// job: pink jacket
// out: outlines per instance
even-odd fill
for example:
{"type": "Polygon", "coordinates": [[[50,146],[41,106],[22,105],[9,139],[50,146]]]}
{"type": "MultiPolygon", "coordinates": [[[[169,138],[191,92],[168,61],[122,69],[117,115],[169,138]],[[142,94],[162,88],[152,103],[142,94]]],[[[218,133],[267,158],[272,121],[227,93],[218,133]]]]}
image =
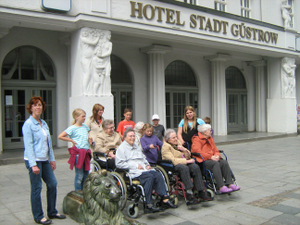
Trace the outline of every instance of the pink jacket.
{"type": "Polygon", "coordinates": [[[90,149],[86,150],[87,149],[79,149],[75,147],[77,146],[74,146],[68,149],[68,150],[70,154],[70,159],[69,157],[68,163],[70,164],[70,168],[72,171],[76,161],[76,155],[79,155],[78,158],[76,166],[76,168],[81,169],[83,166],[84,163],[85,167],[85,171],[89,171],[90,169],[91,152],[90,149]]]}

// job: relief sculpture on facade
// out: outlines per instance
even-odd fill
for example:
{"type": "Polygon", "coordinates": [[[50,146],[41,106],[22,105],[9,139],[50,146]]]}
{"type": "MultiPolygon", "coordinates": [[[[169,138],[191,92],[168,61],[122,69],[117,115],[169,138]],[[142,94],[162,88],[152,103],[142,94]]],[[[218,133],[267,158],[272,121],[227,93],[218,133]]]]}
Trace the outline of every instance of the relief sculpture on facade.
{"type": "Polygon", "coordinates": [[[281,76],[282,94],[282,98],[295,98],[295,70],[296,66],[295,63],[295,59],[286,57],[284,57],[281,62],[281,76]]]}
{"type": "Polygon", "coordinates": [[[110,77],[111,67],[110,57],[112,50],[112,44],[110,41],[111,35],[110,31],[105,31],[97,29],[89,28],[82,28],[80,36],[81,50],[82,51],[81,60],[82,75],[83,93],[84,95],[103,96],[111,95],[111,81],[110,77]]]}
{"type": "Polygon", "coordinates": [[[284,21],[284,27],[287,28],[292,28],[292,14],[291,16],[292,10],[290,5],[289,5],[287,0],[282,0],[281,8],[283,23],[284,21]]]}

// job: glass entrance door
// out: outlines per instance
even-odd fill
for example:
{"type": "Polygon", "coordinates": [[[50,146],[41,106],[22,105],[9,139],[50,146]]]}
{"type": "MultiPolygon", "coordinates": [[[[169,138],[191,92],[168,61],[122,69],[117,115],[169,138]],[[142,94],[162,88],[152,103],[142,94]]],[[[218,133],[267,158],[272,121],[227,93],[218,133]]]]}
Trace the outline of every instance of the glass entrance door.
{"type": "MultiPolygon", "coordinates": [[[[4,150],[9,149],[14,149],[23,148],[22,127],[25,120],[29,117],[29,113],[27,112],[26,107],[31,97],[35,95],[37,96],[41,96],[46,103],[46,111],[42,114],[42,118],[46,121],[49,127],[51,135],[56,137],[56,133],[54,134],[55,129],[53,128],[54,124],[54,110],[53,106],[54,92],[52,89],[43,89],[31,88],[27,87],[25,88],[21,88],[5,87],[2,94],[3,98],[2,100],[4,104],[2,108],[2,112],[3,118],[2,117],[3,131],[3,146],[4,150]]],[[[53,144],[54,146],[56,143],[56,138],[52,138],[53,144]]]]}
{"type": "Polygon", "coordinates": [[[241,132],[247,131],[247,95],[244,93],[229,93],[231,92],[227,93],[227,117],[228,125],[227,123],[228,129],[228,133],[241,132]]]}

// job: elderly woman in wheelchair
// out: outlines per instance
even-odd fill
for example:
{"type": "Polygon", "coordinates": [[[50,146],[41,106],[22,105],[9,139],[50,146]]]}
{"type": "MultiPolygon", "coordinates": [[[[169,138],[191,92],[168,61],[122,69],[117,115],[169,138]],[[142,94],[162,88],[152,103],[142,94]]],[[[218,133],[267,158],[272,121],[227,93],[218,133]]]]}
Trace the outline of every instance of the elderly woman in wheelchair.
{"type": "Polygon", "coordinates": [[[211,171],[216,182],[216,188],[219,194],[229,193],[233,191],[237,191],[241,188],[233,183],[232,173],[229,165],[227,160],[222,159],[219,151],[216,146],[212,137],[211,136],[211,124],[203,124],[198,126],[198,135],[193,136],[192,140],[191,153],[195,156],[198,163],[202,163],[204,161],[205,168],[211,171]]]}
{"type": "Polygon", "coordinates": [[[119,134],[114,130],[115,128],[114,121],[109,119],[105,119],[102,123],[103,130],[99,133],[97,135],[95,142],[95,146],[93,154],[93,159],[97,162],[99,166],[106,169],[112,172],[115,168],[115,152],[116,150],[122,142],[122,141],[119,134]]]}
{"type": "Polygon", "coordinates": [[[179,175],[184,185],[185,190],[186,194],[186,205],[198,204],[200,199],[200,201],[208,201],[212,200],[207,194],[205,187],[203,183],[202,176],[199,166],[195,163],[195,159],[191,158],[191,154],[189,150],[183,147],[177,137],[175,130],[171,129],[168,129],[165,134],[165,142],[162,147],[162,160],[170,160],[174,166],[174,170],[179,173],[179,175]],[[193,188],[196,188],[198,200],[194,195],[193,188]]]}
{"type": "Polygon", "coordinates": [[[151,168],[145,156],[142,151],[142,149],[135,144],[135,138],[134,129],[129,128],[123,133],[124,141],[119,147],[116,153],[115,163],[118,169],[124,169],[128,170],[129,176],[133,179],[137,179],[143,187],[145,196],[145,207],[144,209],[145,213],[152,213],[161,211],[161,209],[151,204],[153,189],[161,198],[161,204],[163,209],[170,208],[177,208],[169,199],[164,178],[159,172],[151,168]]]}

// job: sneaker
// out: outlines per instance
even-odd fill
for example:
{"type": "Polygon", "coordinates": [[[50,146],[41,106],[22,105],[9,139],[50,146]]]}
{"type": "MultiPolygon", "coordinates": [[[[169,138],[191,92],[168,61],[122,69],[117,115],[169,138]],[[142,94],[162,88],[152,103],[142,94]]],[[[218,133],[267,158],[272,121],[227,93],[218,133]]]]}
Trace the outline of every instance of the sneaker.
{"type": "Polygon", "coordinates": [[[206,191],[199,191],[198,193],[198,197],[197,195],[198,199],[200,199],[202,201],[212,201],[213,199],[208,195],[206,191]]]}
{"type": "Polygon", "coordinates": [[[230,188],[234,191],[236,191],[240,190],[240,187],[233,184],[232,184],[228,186],[230,187],[228,188],[230,188]]]}
{"type": "Polygon", "coordinates": [[[148,213],[154,213],[162,211],[161,210],[161,209],[156,207],[151,204],[147,205],[146,205],[144,212],[145,214],[148,213]]]}
{"type": "Polygon", "coordinates": [[[199,203],[197,199],[197,198],[194,197],[194,195],[186,193],[186,205],[194,205],[199,203]]]}
{"type": "Polygon", "coordinates": [[[219,189],[219,191],[221,194],[228,193],[232,192],[233,190],[232,189],[227,187],[228,186],[223,186],[223,187],[219,189]]]}

